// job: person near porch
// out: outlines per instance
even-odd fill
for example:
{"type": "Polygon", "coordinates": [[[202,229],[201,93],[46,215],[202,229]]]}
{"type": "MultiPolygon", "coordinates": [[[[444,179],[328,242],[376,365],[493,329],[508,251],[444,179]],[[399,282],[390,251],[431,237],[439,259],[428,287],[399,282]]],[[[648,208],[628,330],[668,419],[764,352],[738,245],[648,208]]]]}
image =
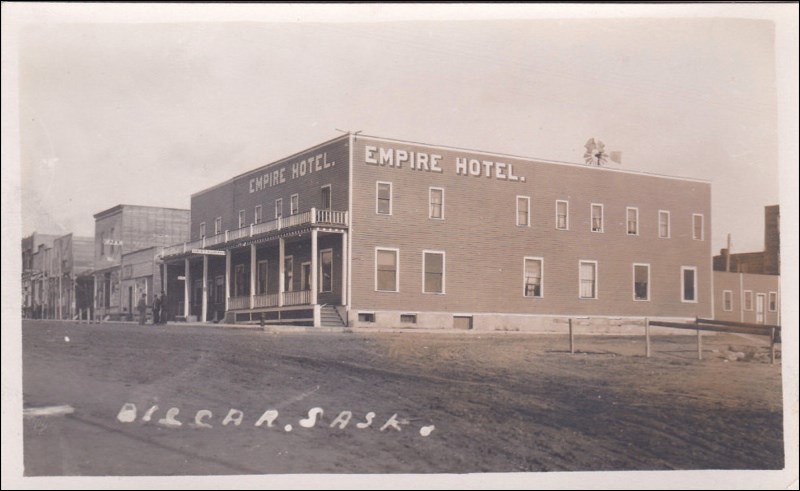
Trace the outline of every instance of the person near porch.
{"type": "Polygon", "coordinates": [[[146,294],[142,293],[141,297],[137,305],[137,309],[139,313],[139,324],[144,325],[145,323],[147,306],[146,301],[146,294]]]}
{"type": "Polygon", "coordinates": [[[162,303],[161,297],[155,293],[152,307],[153,317],[153,325],[158,325],[161,323],[160,318],[162,303]]]}
{"type": "Polygon", "coordinates": [[[162,290],[160,297],[160,316],[159,316],[161,324],[166,324],[168,316],[167,308],[168,308],[166,296],[164,291],[162,290]]]}

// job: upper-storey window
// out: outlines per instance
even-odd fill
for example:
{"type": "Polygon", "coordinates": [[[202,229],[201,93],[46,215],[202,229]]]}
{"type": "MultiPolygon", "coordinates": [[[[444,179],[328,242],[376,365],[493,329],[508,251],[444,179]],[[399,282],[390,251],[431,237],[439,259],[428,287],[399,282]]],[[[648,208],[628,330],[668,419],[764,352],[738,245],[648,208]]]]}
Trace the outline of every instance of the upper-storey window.
{"type": "Polygon", "coordinates": [[[603,232],[603,204],[591,204],[591,232],[603,232]]]}
{"type": "Polygon", "coordinates": [[[199,238],[201,239],[206,237],[206,224],[205,222],[201,222],[199,225],[199,238]]]}
{"type": "Polygon", "coordinates": [[[524,196],[517,196],[516,201],[516,222],[517,226],[530,226],[530,197],[524,196]]]}
{"type": "Polygon", "coordinates": [[[568,230],[569,226],[568,216],[569,212],[569,205],[568,201],[560,200],[556,200],[556,228],[559,230],[568,230]]]}
{"type": "Polygon", "coordinates": [[[627,234],[630,235],[639,235],[638,218],[638,208],[632,207],[628,207],[626,210],[627,234]]]}
{"type": "Polygon", "coordinates": [[[378,181],[376,184],[376,213],[390,215],[392,214],[392,182],[384,182],[378,181]]]}
{"type": "Polygon", "coordinates": [[[702,214],[693,214],[692,218],[693,220],[693,240],[704,240],[704,231],[703,220],[704,218],[702,214]]]}
{"type": "Polygon", "coordinates": [[[294,194],[290,196],[290,215],[296,215],[299,211],[299,194],[294,194]]]}
{"type": "Polygon", "coordinates": [[[328,210],[332,208],[332,198],[331,185],[329,184],[321,187],[321,208],[328,210]]]}
{"type": "Polygon", "coordinates": [[[256,205],[254,211],[254,223],[257,224],[261,223],[263,219],[262,214],[262,205],[256,205]]]}
{"type": "Polygon", "coordinates": [[[658,215],[659,219],[659,238],[670,238],[670,212],[668,211],[660,210],[658,215]]]}
{"type": "Polygon", "coordinates": [[[245,210],[240,210],[238,214],[238,228],[243,228],[245,225],[246,219],[246,215],[245,210]]]}
{"type": "Polygon", "coordinates": [[[275,200],[275,219],[278,219],[282,217],[283,213],[283,203],[282,198],[279,198],[275,200]]]}
{"type": "Polygon", "coordinates": [[[220,234],[222,231],[222,217],[216,217],[215,220],[214,224],[215,234],[216,235],[220,234]]]}
{"type": "Polygon", "coordinates": [[[444,189],[440,188],[432,187],[429,190],[429,218],[436,219],[444,219],[444,189]]]}

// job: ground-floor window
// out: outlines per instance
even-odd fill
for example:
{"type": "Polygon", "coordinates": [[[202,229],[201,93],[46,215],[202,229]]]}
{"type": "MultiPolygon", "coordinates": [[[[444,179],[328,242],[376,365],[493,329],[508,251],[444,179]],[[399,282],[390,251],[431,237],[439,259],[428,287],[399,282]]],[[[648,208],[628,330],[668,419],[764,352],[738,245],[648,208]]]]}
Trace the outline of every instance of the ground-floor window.
{"type": "Polygon", "coordinates": [[[294,272],[294,260],[293,256],[286,256],[284,259],[284,291],[290,292],[294,290],[293,284],[294,272]]]}
{"type": "Polygon", "coordinates": [[[320,292],[332,292],[333,278],[333,254],[331,249],[321,250],[319,259],[320,265],[320,292]]]}
{"type": "Polygon", "coordinates": [[[195,305],[201,305],[202,301],[202,280],[194,280],[194,292],[192,302],[195,305]]]}
{"type": "Polygon", "coordinates": [[[769,292],[769,307],[768,307],[770,312],[776,312],[777,310],[777,292],[769,292]]]}
{"type": "Polygon", "coordinates": [[[246,286],[245,264],[237,264],[234,269],[234,297],[242,296],[246,295],[246,286]]]}
{"type": "Polygon", "coordinates": [[[311,266],[311,262],[305,262],[301,264],[301,278],[300,291],[306,291],[310,290],[311,266]]]}
{"type": "Polygon", "coordinates": [[[682,302],[697,302],[696,291],[697,287],[696,278],[696,268],[685,266],[681,268],[681,278],[682,302]]]}
{"type": "Polygon", "coordinates": [[[643,301],[649,300],[650,267],[648,264],[634,264],[633,268],[634,296],[634,300],[643,301]]]}
{"type": "Polygon", "coordinates": [[[220,304],[225,303],[225,277],[221,275],[215,277],[215,290],[214,288],[215,294],[214,299],[215,303],[220,304]]]}
{"type": "Polygon", "coordinates": [[[580,261],[579,273],[580,283],[580,298],[591,299],[597,298],[597,261],[580,261]]]}
{"type": "Polygon", "coordinates": [[[375,280],[376,284],[375,289],[378,291],[395,292],[399,291],[399,276],[398,272],[399,260],[399,250],[395,249],[386,249],[376,248],[376,276],[375,280]]]}
{"type": "Polygon", "coordinates": [[[524,296],[538,298],[542,297],[543,259],[539,258],[527,257],[524,260],[524,296]]]}
{"type": "Polygon", "coordinates": [[[445,253],[438,251],[423,251],[423,272],[424,276],[423,293],[445,293],[445,253]]]}
{"type": "Polygon", "coordinates": [[[723,293],[723,310],[726,311],[731,311],[733,310],[732,305],[732,296],[733,292],[730,290],[724,290],[723,293]]]}
{"type": "Polygon", "coordinates": [[[268,265],[268,260],[262,260],[257,262],[257,294],[262,295],[267,293],[268,265]]]}

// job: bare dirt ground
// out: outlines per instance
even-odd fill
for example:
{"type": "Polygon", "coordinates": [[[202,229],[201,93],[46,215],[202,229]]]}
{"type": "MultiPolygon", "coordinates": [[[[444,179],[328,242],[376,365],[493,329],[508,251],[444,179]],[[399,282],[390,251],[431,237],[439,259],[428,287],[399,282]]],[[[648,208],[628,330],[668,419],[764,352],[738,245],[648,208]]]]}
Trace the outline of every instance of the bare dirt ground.
{"type": "Polygon", "coordinates": [[[506,333],[282,333],[173,326],[161,327],[24,321],[23,326],[23,390],[26,409],[69,404],[75,410],[71,415],[24,417],[25,475],[168,475],[282,473],[441,473],[534,471],[710,469],[783,469],[781,364],[770,365],[758,340],[732,335],[704,336],[704,361],[696,360],[695,336],[654,336],[652,359],[645,359],[642,337],[577,336],[578,354],[569,355],[567,336],[506,333]],[[129,422],[117,419],[125,402],[136,405],[136,418],[129,422]],[[171,407],[178,408],[179,427],[159,422],[171,407]],[[314,407],[324,410],[311,427],[304,427],[302,421],[314,407]],[[343,410],[353,412],[347,425],[330,426],[343,410]],[[279,412],[271,424],[256,424],[268,409],[279,412]],[[223,424],[231,408],[242,412],[240,425],[235,425],[236,412],[223,424]],[[205,409],[199,420],[211,428],[195,425],[196,414],[205,409]],[[156,404],[159,408],[146,419],[145,412],[156,404]],[[367,428],[367,412],[376,414],[367,428]]]}

